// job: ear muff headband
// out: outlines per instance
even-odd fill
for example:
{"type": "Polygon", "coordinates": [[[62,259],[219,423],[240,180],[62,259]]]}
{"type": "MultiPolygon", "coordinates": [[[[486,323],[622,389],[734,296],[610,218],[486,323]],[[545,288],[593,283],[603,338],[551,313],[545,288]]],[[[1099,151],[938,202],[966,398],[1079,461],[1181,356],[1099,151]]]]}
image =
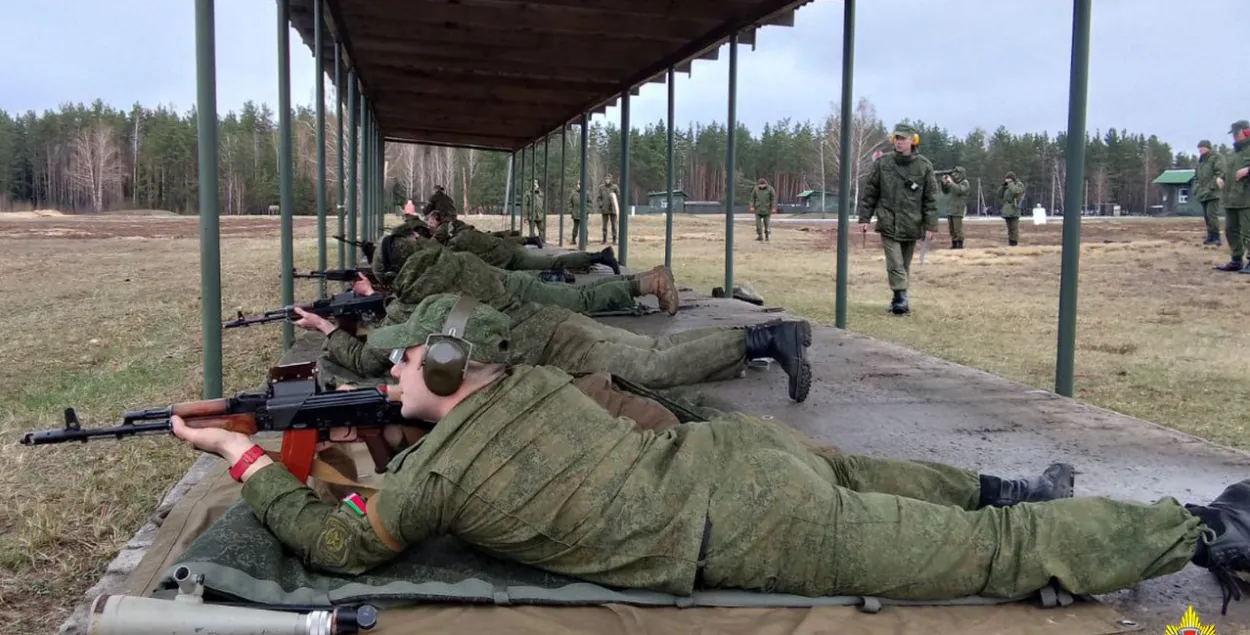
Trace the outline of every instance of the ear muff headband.
{"type": "Polygon", "coordinates": [[[382,240],[379,246],[381,250],[381,262],[383,272],[389,272],[392,264],[392,255],[391,246],[395,237],[393,234],[387,234],[382,240]]]}
{"type": "Polygon", "coordinates": [[[428,335],[422,362],[422,371],[425,384],[432,393],[439,396],[448,396],[455,393],[460,387],[466,373],[472,350],[472,344],[463,338],[467,323],[478,300],[468,295],[461,295],[449,313],[444,323],[442,333],[428,335]]]}

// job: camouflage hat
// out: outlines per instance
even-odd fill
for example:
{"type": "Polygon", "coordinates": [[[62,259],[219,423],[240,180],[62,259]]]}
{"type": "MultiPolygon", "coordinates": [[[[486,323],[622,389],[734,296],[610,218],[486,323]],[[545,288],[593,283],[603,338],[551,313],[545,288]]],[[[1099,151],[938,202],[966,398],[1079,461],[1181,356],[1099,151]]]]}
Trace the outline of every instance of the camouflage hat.
{"type": "MultiPolygon", "coordinates": [[[[404,323],[375,329],[369,334],[367,343],[371,347],[383,350],[390,350],[413,347],[426,343],[428,336],[443,332],[444,325],[452,309],[460,298],[459,294],[443,293],[428,296],[421,301],[404,323]]],[[[509,356],[510,321],[507,316],[484,303],[478,303],[473,307],[461,338],[473,344],[469,359],[483,363],[506,363],[509,356]]]]}
{"type": "Polygon", "coordinates": [[[1229,133],[1231,134],[1235,134],[1243,130],[1250,129],[1250,121],[1244,120],[1238,120],[1231,125],[1229,133]]]}
{"type": "Polygon", "coordinates": [[[1016,179],[1016,175],[1013,171],[1009,171],[1005,174],[1005,178],[1014,179],[1012,180],[1016,179]]]}
{"type": "Polygon", "coordinates": [[[1198,141],[1197,147],[1200,148],[1204,147],[1210,149],[1213,147],[1210,141],[1206,139],[1198,141]]]}
{"type": "Polygon", "coordinates": [[[900,136],[908,138],[914,137],[917,133],[914,127],[905,123],[899,123],[893,128],[892,137],[896,137],[900,136]]]}
{"type": "Polygon", "coordinates": [[[383,238],[374,255],[371,265],[374,274],[381,280],[387,280],[396,273],[410,256],[417,251],[419,247],[417,242],[408,236],[394,235],[388,235],[383,238]]]}

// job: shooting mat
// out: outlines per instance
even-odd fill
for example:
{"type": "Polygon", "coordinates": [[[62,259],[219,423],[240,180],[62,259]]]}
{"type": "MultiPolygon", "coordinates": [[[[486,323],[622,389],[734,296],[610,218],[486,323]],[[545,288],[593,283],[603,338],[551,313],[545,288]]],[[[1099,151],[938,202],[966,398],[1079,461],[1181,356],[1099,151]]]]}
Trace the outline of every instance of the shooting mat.
{"type": "MultiPolygon", "coordinates": [[[[204,574],[208,591],[253,602],[306,605],[369,602],[381,607],[379,627],[371,632],[389,635],[507,631],[520,634],[594,633],[598,635],[630,635],[659,632],[777,633],[857,632],[869,635],[1011,633],[1027,635],[1091,635],[1139,630],[1117,624],[1122,616],[1101,603],[1048,593],[1017,602],[1001,603],[972,597],[953,605],[901,605],[888,600],[855,597],[815,598],[735,591],[701,592],[689,599],[658,593],[609,589],[492,558],[447,537],[433,541],[366,575],[345,578],[309,572],[262,527],[238,497],[241,486],[230,479],[222,462],[172,508],[141,562],[128,577],[123,593],[172,598],[170,575],[179,565],[204,574]]],[[[351,449],[360,466],[372,465],[363,448],[351,449]]],[[[263,444],[276,450],[277,438],[263,444]]]]}

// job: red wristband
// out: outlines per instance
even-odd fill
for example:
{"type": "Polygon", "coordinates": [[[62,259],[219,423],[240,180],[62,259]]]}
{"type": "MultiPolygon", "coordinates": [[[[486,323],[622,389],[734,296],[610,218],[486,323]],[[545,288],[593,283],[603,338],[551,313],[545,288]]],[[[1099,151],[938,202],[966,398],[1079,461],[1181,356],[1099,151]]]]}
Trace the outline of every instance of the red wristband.
{"type": "Polygon", "coordinates": [[[229,470],[230,477],[237,481],[241,481],[243,473],[259,458],[265,455],[265,451],[258,445],[252,445],[229,470]]]}

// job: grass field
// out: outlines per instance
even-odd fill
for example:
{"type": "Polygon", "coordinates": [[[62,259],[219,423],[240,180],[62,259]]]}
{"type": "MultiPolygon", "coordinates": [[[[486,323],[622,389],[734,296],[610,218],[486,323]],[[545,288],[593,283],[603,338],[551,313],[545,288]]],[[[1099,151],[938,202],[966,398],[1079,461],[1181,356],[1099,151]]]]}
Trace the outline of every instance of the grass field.
{"type": "MultiPolygon", "coordinates": [[[[198,398],[200,382],[198,220],[162,217],[10,218],[0,213],[0,333],[0,461],[7,468],[0,473],[0,622],[14,633],[51,633],[193,459],[195,453],[168,439],[26,448],[16,442],[24,430],[60,426],[63,408],[75,406],[85,426],[113,424],[122,410],[198,398]]],[[[1226,249],[1201,248],[1201,220],[1089,220],[1083,230],[1076,372],[1079,399],[1230,445],[1250,449],[1245,413],[1250,410],[1250,371],[1242,358],[1250,346],[1246,300],[1250,277],[1210,270],[1227,259],[1226,249]]],[[[1022,246],[1007,248],[1002,222],[969,222],[965,251],[950,251],[944,225],[921,265],[913,264],[912,317],[899,319],[884,312],[890,297],[876,234],[851,236],[849,328],[1048,390],[1053,387],[1059,269],[1059,223],[1022,226],[1022,246]]],[[[775,222],[771,243],[756,243],[751,223],[736,223],[735,281],[751,284],[767,301],[824,324],[832,324],[834,309],[834,224],[775,222]]],[[[256,312],[279,305],[277,218],[222,218],[223,313],[256,312]]],[[[723,282],[723,219],[679,218],[675,231],[674,270],[681,284],[706,292],[723,282]]],[[[278,354],[279,326],[225,332],[225,391],[254,389],[278,354]]],[[[634,218],[630,224],[629,266],[646,268],[663,261],[663,219],[634,218]]],[[[315,220],[296,220],[296,266],[315,267],[315,220]]],[[[316,282],[297,280],[297,300],[313,299],[316,282]]],[[[468,219],[483,228],[501,228],[498,219],[468,219]]],[[[599,235],[597,219],[591,224],[591,239],[599,235]]],[[[330,267],[338,261],[331,242],[330,267]]]]}

